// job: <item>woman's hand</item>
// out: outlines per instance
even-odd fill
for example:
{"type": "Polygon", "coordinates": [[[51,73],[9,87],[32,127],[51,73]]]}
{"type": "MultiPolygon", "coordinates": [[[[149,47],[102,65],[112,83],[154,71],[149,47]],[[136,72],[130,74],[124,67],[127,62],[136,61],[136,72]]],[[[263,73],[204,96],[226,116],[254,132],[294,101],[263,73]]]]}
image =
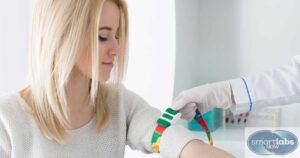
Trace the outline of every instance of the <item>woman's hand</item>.
{"type": "Polygon", "coordinates": [[[183,91],[176,97],[173,103],[172,107],[174,110],[178,110],[182,113],[182,118],[188,120],[192,120],[195,115],[195,111],[197,107],[198,109],[202,114],[206,112],[210,109],[215,107],[222,108],[227,108],[231,106],[234,102],[234,101],[231,88],[229,81],[222,81],[224,82],[219,82],[211,84],[203,85],[183,91]]]}
{"type": "Polygon", "coordinates": [[[235,157],[226,152],[222,150],[207,144],[201,141],[197,140],[192,140],[185,146],[181,152],[180,157],[181,158],[233,158],[235,157]]]}

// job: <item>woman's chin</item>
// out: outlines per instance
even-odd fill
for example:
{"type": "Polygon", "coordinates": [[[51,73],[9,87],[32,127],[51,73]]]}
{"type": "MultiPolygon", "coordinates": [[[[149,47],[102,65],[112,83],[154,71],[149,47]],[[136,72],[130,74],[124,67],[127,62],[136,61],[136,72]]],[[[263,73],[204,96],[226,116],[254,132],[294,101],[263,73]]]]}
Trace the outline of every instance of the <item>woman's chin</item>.
{"type": "Polygon", "coordinates": [[[110,76],[108,75],[106,76],[100,76],[100,82],[103,83],[107,82],[108,81],[110,76]]]}

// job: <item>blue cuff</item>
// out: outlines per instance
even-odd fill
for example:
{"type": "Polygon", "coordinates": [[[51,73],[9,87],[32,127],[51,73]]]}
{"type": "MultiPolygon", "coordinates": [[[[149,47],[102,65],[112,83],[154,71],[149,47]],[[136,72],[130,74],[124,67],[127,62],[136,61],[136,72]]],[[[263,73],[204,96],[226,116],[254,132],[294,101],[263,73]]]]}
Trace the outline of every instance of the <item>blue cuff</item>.
{"type": "Polygon", "coordinates": [[[230,80],[230,82],[234,98],[236,104],[231,107],[231,111],[235,114],[238,114],[248,112],[252,110],[252,106],[255,100],[253,93],[253,91],[251,88],[251,83],[246,79],[248,78],[240,78],[236,79],[230,80]]]}
{"type": "Polygon", "coordinates": [[[249,108],[250,106],[249,111],[252,111],[252,107],[253,103],[251,97],[248,86],[245,79],[244,78],[240,78],[243,80],[247,93],[249,100],[249,108]]]}

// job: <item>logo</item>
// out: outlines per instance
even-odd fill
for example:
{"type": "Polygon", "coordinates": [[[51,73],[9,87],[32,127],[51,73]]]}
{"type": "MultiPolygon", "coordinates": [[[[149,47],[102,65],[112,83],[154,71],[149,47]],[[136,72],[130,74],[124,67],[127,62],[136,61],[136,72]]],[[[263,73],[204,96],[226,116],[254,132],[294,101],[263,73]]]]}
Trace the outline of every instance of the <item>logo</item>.
{"type": "Polygon", "coordinates": [[[292,133],[288,131],[282,130],[274,130],[276,131],[268,130],[261,130],[252,134],[248,137],[247,144],[249,149],[253,152],[260,155],[285,155],[293,152],[297,148],[298,144],[298,138],[292,133]]]}

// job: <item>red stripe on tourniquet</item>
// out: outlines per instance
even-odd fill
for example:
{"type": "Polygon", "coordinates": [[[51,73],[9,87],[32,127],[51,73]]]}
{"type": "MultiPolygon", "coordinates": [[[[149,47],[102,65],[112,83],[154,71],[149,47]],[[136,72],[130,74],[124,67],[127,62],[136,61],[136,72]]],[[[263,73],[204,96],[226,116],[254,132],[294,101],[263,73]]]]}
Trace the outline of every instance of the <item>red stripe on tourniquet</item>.
{"type": "Polygon", "coordinates": [[[159,125],[158,124],[155,130],[156,131],[160,134],[162,134],[166,128],[159,125]]]}
{"type": "Polygon", "coordinates": [[[204,123],[204,119],[201,117],[197,119],[197,121],[202,127],[205,131],[209,131],[209,130],[205,122],[204,123]]]}

